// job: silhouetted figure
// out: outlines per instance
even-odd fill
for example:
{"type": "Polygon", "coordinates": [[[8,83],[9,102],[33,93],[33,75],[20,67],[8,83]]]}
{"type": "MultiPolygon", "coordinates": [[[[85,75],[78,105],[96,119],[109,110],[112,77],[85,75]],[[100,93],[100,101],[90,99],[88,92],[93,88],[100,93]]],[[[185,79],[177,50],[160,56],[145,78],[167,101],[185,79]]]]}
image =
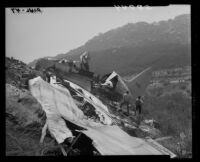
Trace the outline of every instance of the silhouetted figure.
{"type": "Polygon", "coordinates": [[[138,112],[139,116],[141,114],[143,101],[141,98],[141,96],[138,96],[135,103],[136,107],[136,112],[138,112]]]}
{"type": "Polygon", "coordinates": [[[121,109],[122,105],[126,105],[127,109],[128,116],[129,114],[129,100],[128,99],[129,91],[126,91],[123,95],[123,100],[121,104],[120,103],[120,107],[121,109]]]}

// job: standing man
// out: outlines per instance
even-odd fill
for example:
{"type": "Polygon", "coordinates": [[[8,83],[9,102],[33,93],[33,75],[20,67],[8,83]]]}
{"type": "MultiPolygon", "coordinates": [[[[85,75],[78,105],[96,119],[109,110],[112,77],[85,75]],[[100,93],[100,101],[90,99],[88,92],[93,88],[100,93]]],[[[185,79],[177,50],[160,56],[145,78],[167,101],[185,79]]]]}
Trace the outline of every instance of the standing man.
{"type": "Polygon", "coordinates": [[[140,116],[141,114],[142,109],[143,99],[142,101],[141,96],[138,96],[135,103],[136,107],[136,113],[137,111],[140,116]]]}
{"type": "Polygon", "coordinates": [[[127,113],[129,116],[129,101],[128,94],[129,96],[129,91],[126,91],[123,95],[123,100],[121,104],[120,103],[120,107],[121,109],[122,105],[126,105],[127,109],[127,113]]]}
{"type": "Polygon", "coordinates": [[[50,82],[51,78],[50,80],[52,73],[49,71],[47,71],[46,76],[47,78],[47,82],[50,83],[50,82]]]}
{"type": "Polygon", "coordinates": [[[81,69],[87,71],[89,71],[89,61],[90,57],[88,52],[84,52],[80,57],[81,63],[81,69]]]}

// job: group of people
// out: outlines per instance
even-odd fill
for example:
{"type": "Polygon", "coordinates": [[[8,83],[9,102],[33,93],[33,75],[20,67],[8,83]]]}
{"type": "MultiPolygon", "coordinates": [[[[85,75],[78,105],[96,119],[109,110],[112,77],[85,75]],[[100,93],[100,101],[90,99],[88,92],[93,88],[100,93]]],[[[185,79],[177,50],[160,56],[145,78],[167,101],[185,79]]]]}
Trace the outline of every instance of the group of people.
{"type": "Polygon", "coordinates": [[[55,80],[54,82],[56,82],[57,78],[56,80],[55,67],[56,66],[52,66],[46,69],[43,69],[42,73],[43,71],[43,76],[44,78],[43,79],[49,83],[51,83],[52,79],[55,80]]]}
{"type": "MultiPolygon", "coordinates": [[[[129,109],[131,105],[130,104],[130,98],[129,91],[126,91],[123,95],[123,99],[120,105],[120,109],[123,105],[126,105],[127,109],[127,112],[129,116],[129,109]]],[[[142,109],[143,101],[141,96],[139,96],[136,98],[135,105],[135,114],[141,115],[142,111],[142,109]]]]}
{"type": "Polygon", "coordinates": [[[72,72],[72,69],[75,69],[77,71],[81,71],[79,70],[84,71],[89,71],[89,63],[90,57],[89,52],[84,52],[84,53],[80,55],[80,61],[74,61],[72,59],[61,62],[63,61],[60,62],[63,63],[67,63],[69,66],[69,72],[72,72]],[[80,67],[75,64],[78,63],[79,63],[80,62],[80,67]]]}

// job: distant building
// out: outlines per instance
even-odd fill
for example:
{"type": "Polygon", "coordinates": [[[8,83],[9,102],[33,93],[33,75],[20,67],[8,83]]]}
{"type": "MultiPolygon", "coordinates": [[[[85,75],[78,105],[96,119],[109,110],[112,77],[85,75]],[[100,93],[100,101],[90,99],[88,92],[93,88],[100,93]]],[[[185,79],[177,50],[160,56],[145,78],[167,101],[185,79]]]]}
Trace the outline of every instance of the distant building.
{"type": "Polygon", "coordinates": [[[163,70],[159,71],[157,71],[153,72],[153,76],[156,77],[164,76],[167,75],[167,71],[163,70]]]}
{"type": "Polygon", "coordinates": [[[179,83],[179,80],[171,80],[170,83],[172,84],[179,83]]]}

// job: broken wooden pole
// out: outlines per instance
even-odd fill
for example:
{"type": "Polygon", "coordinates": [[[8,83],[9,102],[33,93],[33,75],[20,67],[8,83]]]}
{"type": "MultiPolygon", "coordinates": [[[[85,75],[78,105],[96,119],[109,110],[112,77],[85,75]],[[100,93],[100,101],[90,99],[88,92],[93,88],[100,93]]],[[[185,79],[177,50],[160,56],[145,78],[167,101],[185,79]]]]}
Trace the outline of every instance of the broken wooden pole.
{"type": "Polygon", "coordinates": [[[154,140],[156,141],[160,141],[170,139],[172,138],[172,136],[169,136],[165,137],[161,137],[154,140]]]}
{"type": "Polygon", "coordinates": [[[81,135],[82,133],[81,131],[79,134],[72,143],[71,145],[66,152],[67,155],[71,150],[73,146],[81,135]]]}
{"type": "Polygon", "coordinates": [[[67,154],[62,145],[60,143],[59,146],[64,156],[67,156],[67,154]]]}

